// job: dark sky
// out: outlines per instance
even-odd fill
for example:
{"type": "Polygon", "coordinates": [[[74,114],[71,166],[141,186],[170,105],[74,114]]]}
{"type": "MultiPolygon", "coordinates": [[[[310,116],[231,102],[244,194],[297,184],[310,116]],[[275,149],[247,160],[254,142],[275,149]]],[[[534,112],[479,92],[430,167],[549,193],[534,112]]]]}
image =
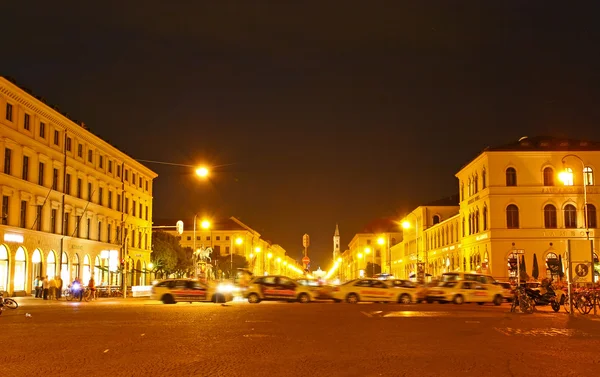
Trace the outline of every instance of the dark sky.
{"type": "Polygon", "coordinates": [[[142,1],[107,2],[3,2],[0,71],[85,123],[97,134],[135,158],[189,164],[204,162],[216,166],[211,183],[198,182],[183,168],[148,165],[160,174],[155,183],[155,218],[187,218],[196,211],[218,217],[236,216],[299,258],[303,233],[311,234],[313,260],[328,268],[335,224],[339,222],[343,246],[373,218],[400,214],[419,204],[458,192],[455,172],[486,146],[514,141],[525,135],[547,134],[600,140],[600,28],[598,6],[546,1],[372,1],[358,2],[218,1],[209,6],[206,1],[142,1]]]}

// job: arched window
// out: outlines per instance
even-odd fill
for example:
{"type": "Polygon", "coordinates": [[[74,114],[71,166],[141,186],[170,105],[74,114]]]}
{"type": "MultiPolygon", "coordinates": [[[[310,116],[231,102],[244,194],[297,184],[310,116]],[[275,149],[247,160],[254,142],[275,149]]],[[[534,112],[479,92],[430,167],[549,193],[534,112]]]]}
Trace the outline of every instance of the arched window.
{"type": "Polygon", "coordinates": [[[94,264],[94,279],[96,284],[99,285],[103,285],[107,283],[102,279],[103,275],[103,269],[100,258],[99,256],[96,256],[94,264]]]}
{"type": "Polygon", "coordinates": [[[585,185],[594,185],[593,171],[591,167],[587,166],[585,168],[584,166],[583,173],[584,177],[585,185]]]}
{"type": "Polygon", "coordinates": [[[8,261],[9,263],[8,256],[9,256],[7,248],[3,245],[0,245],[0,291],[8,291],[8,261]]]}
{"type": "Polygon", "coordinates": [[[485,166],[482,171],[482,189],[485,189],[487,187],[486,178],[486,171],[485,166]]]}
{"type": "Polygon", "coordinates": [[[543,176],[544,186],[554,186],[554,170],[550,167],[546,167],[543,171],[543,176]]]}
{"type": "Polygon", "coordinates": [[[15,257],[15,263],[14,280],[13,278],[14,286],[14,291],[25,291],[26,273],[27,270],[26,265],[26,258],[25,251],[23,247],[19,247],[16,252],[15,257]]]}
{"type": "Polygon", "coordinates": [[[439,223],[440,221],[440,216],[438,215],[434,215],[433,218],[433,223],[434,225],[439,223]]]}
{"type": "Polygon", "coordinates": [[[511,229],[515,229],[519,228],[519,210],[517,206],[513,204],[507,206],[506,211],[507,228],[511,229]]]}
{"type": "Polygon", "coordinates": [[[477,173],[475,173],[473,182],[474,186],[474,193],[477,193],[478,191],[478,177],[477,173]]]}
{"type": "Polygon", "coordinates": [[[587,204],[587,215],[588,227],[593,229],[597,228],[597,219],[596,210],[595,206],[591,204],[587,204]]]}
{"type": "Polygon", "coordinates": [[[56,259],[55,255],[53,251],[50,251],[47,258],[46,272],[46,276],[50,279],[54,278],[56,274],[56,259]]]}
{"type": "Polygon", "coordinates": [[[449,232],[450,238],[449,242],[452,243],[454,243],[454,228],[453,224],[450,224],[450,227],[449,232]]]}
{"type": "Polygon", "coordinates": [[[91,277],[90,259],[88,255],[86,255],[84,256],[83,265],[83,270],[82,272],[83,282],[89,282],[89,281],[91,277]]]}
{"type": "Polygon", "coordinates": [[[471,213],[469,213],[469,217],[468,221],[469,228],[467,233],[470,235],[472,234],[473,226],[472,227],[472,222],[473,214],[471,213]]]}
{"type": "Polygon", "coordinates": [[[480,224],[479,217],[479,210],[477,209],[475,213],[475,233],[479,233],[479,222],[480,224]]]}
{"type": "Polygon", "coordinates": [[[78,277],[83,280],[81,281],[87,284],[89,280],[89,278],[87,281],[81,277],[80,264],[79,255],[75,252],[71,268],[71,281],[73,281],[75,277],[78,277]]]}
{"type": "Polygon", "coordinates": [[[515,169],[511,167],[510,167],[506,169],[506,186],[517,186],[517,174],[515,169]]]}
{"type": "Polygon", "coordinates": [[[558,281],[559,280],[560,268],[560,261],[558,257],[555,253],[551,252],[549,252],[546,256],[546,276],[549,278],[553,278],[553,279],[558,281]]]}
{"type": "Polygon", "coordinates": [[[472,189],[472,182],[470,177],[468,180],[468,194],[470,198],[473,194],[472,189]]]}
{"type": "Polygon", "coordinates": [[[566,168],[565,171],[560,174],[559,177],[562,181],[565,186],[573,186],[573,172],[571,168],[566,168]]]}
{"type": "Polygon", "coordinates": [[[577,211],[574,205],[569,204],[564,207],[564,218],[565,228],[577,228],[577,211]]]}
{"type": "Polygon", "coordinates": [[[547,204],[544,208],[544,224],[545,228],[551,228],[549,229],[557,228],[557,215],[555,206],[551,204],[547,204]]]}
{"type": "Polygon", "coordinates": [[[66,252],[62,252],[61,266],[60,275],[63,281],[64,282],[65,282],[69,281],[70,277],[69,276],[69,260],[68,256],[66,252]]]}
{"type": "Polygon", "coordinates": [[[463,201],[465,197],[464,194],[464,182],[461,182],[460,195],[460,200],[463,201]]]}
{"type": "Polygon", "coordinates": [[[465,218],[463,215],[461,218],[462,225],[461,223],[462,233],[461,231],[462,235],[463,239],[465,236],[465,218]]]}
{"type": "Polygon", "coordinates": [[[488,229],[487,219],[488,215],[488,212],[486,204],[485,206],[484,204],[482,216],[483,224],[483,229],[484,231],[488,229]]]}
{"type": "Polygon", "coordinates": [[[34,284],[36,277],[40,277],[43,275],[42,264],[42,256],[40,250],[41,249],[35,249],[32,255],[32,260],[31,258],[32,266],[32,272],[30,277],[32,284],[32,290],[35,290],[35,284],[34,284]]]}

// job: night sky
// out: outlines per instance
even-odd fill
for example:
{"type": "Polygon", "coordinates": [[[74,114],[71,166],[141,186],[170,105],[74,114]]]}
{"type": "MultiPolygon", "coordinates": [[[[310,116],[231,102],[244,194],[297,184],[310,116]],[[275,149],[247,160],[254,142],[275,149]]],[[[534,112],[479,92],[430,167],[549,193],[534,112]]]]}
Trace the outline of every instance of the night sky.
{"type": "Polygon", "coordinates": [[[338,2],[315,1],[293,6],[291,1],[216,1],[211,7],[205,1],[144,1],[107,2],[64,2],[32,1],[4,1],[0,8],[2,23],[0,72],[87,124],[92,131],[134,158],[188,164],[205,163],[216,167],[210,182],[198,182],[186,168],[147,164],[160,175],[155,181],[154,218],[190,218],[196,212],[214,217],[236,216],[288,251],[292,257],[300,258],[302,234],[311,234],[313,267],[329,268],[335,224],[339,223],[343,246],[374,217],[399,216],[417,205],[457,193],[456,171],[484,148],[539,134],[600,140],[600,29],[598,5],[583,6],[563,1],[490,1],[474,2],[392,1],[338,2]]]}

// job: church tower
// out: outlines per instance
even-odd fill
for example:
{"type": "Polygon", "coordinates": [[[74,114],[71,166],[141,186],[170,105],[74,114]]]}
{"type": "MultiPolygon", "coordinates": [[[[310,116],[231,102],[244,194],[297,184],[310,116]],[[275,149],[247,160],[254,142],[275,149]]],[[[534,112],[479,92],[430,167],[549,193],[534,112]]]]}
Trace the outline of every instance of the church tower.
{"type": "Polygon", "coordinates": [[[340,255],[341,255],[340,250],[340,237],[338,225],[337,223],[336,226],[335,232],[333,238],[333,261],[335,262],[340,255]]]}

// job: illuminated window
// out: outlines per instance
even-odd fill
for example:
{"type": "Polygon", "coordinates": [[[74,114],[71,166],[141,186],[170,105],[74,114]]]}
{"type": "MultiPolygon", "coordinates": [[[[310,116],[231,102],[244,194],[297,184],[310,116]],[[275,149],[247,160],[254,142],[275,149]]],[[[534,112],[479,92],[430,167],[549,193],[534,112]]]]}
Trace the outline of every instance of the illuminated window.
{"type": "Polygon", "coordinates": [[[543,176],[544,186],[554,186],[554,170],[550,167],[546,167],[543,172],[543,176]]]}
{"type": "Polygon", "coordinates": [[[594,183],[593,175],[593,171],[591,167],[587,166],[583,169],[584,181],[585,179],[585,185],[593,185],[594,183]]]}
{"type": "Polygon", "coordinates": [[[517,186],[517,174],[515,169],[511,167],[506,169],[506,186],[517,186]]]}
{"type": "Polygon", "coordinates": [[[573,186],[573,172],[571,168],[566,168],[565,171],[560,174],[560,178],[565,186],[573,186]]]}
{"type": "Polygon", "coordinates": [[[507,205],[506,212],[507,224],[507,228],[511,229],[515,229],[519,228],[519,210],[517,206],[513,204],[512,204],[508,206],[507,205]]]}
{"type": "Polygon", "coordinates": [[[551,204],[549,204],[544,207],[544,224],[545,228],[557,228],[557,215],[555,206],[551,204]]]}
{"type": "Polygon", "coordinates": [[[587,204],[587,213],[588,227],[591,228],[597,228],[597,219],[596,210],[595,206],[591,204],[587,204]]]}
{"type": "Polygon", "coordinates": [[[564,207],[564,216],[565,228],[576,228],[577,226],[577,211],[574,205],[569,204],[564,207]]]}

